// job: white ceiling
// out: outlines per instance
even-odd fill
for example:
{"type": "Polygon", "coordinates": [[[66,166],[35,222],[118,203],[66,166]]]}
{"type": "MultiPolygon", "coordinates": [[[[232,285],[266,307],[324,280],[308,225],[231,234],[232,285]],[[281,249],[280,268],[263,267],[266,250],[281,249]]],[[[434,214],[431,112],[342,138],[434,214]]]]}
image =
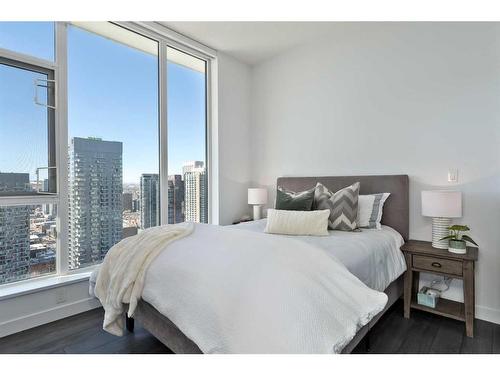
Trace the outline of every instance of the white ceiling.
{"type": "Polygon", "coordinates": [[[209,47],[232,56],[241,61],[251,65],[259,63],[273,56],[293,47],[304,43],[331,30],[335,23],[331,22],[160,22],[164,25],[209,47]]]}

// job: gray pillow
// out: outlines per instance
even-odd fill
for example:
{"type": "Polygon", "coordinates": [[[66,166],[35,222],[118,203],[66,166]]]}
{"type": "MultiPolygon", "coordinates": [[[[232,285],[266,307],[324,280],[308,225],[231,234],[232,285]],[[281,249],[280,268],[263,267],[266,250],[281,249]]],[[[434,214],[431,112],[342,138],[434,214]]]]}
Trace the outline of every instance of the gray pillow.
{"type": "Polygon", "coordinates": [[[279,210],[311,211],[314,198],[315,188],[305,191],[295,193],[295,192],[284,189],[285,188],[278,187],[277,192],[275,208],[279,210]]]}
{"type": "Polygon", "coordinates": [[[358,226],[357,222],[358,218],[358,202],[360,183],[356,182],[350,186],[344,188],[334,193],[330,191],[323,185],[318,182],[315,188],[314,201],[315,209],[319,210],[326,209],[330,209],[329,224],[329,228],[335,230],[350,231],[355,230],[358,226]]]}

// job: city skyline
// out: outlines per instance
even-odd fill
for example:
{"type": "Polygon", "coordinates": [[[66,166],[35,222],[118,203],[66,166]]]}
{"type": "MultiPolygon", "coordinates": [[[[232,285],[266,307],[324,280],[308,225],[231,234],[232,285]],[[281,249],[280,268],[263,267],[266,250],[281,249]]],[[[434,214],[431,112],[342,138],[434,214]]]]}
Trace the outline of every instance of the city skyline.
{"type": "MultiPolygon", "coordinates": [[[[56,165],[61,175],[68,180],[68,244],[68,265],[71,270],[100,262],[111,247],[122,239],[148,227],[160,224],[159,215],[160,204],[158,176],[154,193],[140,200],[141,175],[159,176],[159,150],[158,57],[69,24],[67,36],[68,140],[58,144],[59,149],[49,149],[51,128],[47,121],[50,110],[33,102],[34,79],[47,79],[47,75],[13,65],[0,63],[0,86],[9,88],[0,92],[0,117],[8,126],[0,126],[0,192],[5,195],[54,190],[45,170],[38,181],[36,170],[49,167],[49,154],[56,152],[68,152],[68,165],[56,165]],[[142,216],[150,208],[149,223],[142,216]]],[[[206,150],[206,73],[167,60],[167,101],[168,151],[168,180],[162,183],[168,184],[168,223],[182,222],[187,217],[204,223],[207,219],[205,154],[206,150]],[[191,161],[199,166],[196,172],[185,174],[182,167],[191,161]]],[[[0,285],[56,271],[57,204],[35,204],[28,206],[0,206],[0,281],[0,285]]],[[[51,60],[55,53],[41,54],[51,48],[50,33],[35,32],[35,28],[44,28],[52,23],[42,22],[35,25],[16,23],[0,25],[0,33],[8,48],[14,39],[25,31],[48,38],[42,43],[34,37],[23,41],[26,52],[51,60]]],[[[38,87],[40,101],[48,100],[48,92],[38,87]]]]}
{"type": "MultiPolygon", "coordinates": [[[[143,183],[138,193],[137,188],[121,181],[121,143],[106,141],[94,138],[76,138],[71,139],[70,158],[68,172],[69,186],[69,267],[73,269],[92,265],[101,261],[109,249],[122,238],[137,234],[139,230],[159,225],[159,174],[143,174],[141,179],[143,183]],[[145,223],[144,216],[155,219],[145,223]],[[143,180],[149,180],[146,188],[143,180]]],[[[5,262],[0,267],[0,284],[12,282],[53,272],[56,270],[56,228],[57,206],[52,204],[40,204],[31,206],[0,207],[0,248],[0,252],[5,262]]],[[[184,162],[182,175],[168,175],[168,224],[186,221],[207,222],[206,168],[203,161],[184,162]]],[[[33,185],[29,182],[29,173],[0,173],[0,191],[14,193],[33,191],[33,185]]],[[[48,180],[41,181],[41,186],[47,186],[48,180]]]]}
{"type": "MultiPolygon", "coordinates": [[[[55,219],[57,209],[55,205],[44,205],[20,206],[0,206],[0,284],[18,281],[34,276],[46,274],[55,271],[56,238],[55,231],[56,224],[55,219]]],[[[0,191],[18,192],[26,192],[31,190],[28,173],[0,173],[0,191]]]]}
{"type": "MultiPolygon", "coordinates": [[[[123,238],[137,234],[139,229],[144,230],[160,224],[160,180],[158,174],[141,174],[139,191],[124,191],[122,155],[123,151],[121,142],[103,140],[95,138],[80,138],[76,137],[71,139],[69,170],[69,260],[71,269],[83,267],[100,262],[111,247],[123,238]],[[139,202],[139,213],[133,214],[129,211],[133,207],[134,195],[139,202]],[[125,198],[129,198],[128,211],[124,207],[125,198]]],[[[182,175],[172,175],[168,177],[168,223],[174,223],[186,220],[196,222],[206,222],[208,212],[206,170],[203,161],[184,162],[182,175]]]]}
{"type": "MultiPolygon", "coordinates": [[[[70,25],[68,32],[68,141],[73,137],[96,137],[110,141],[119,141],[123,143],[123,183],[139,183],[141,173],[159,173],[158,108],[158,61],[156,57],[70,25]],[[104,98],[114,98],[107,106],[102,105],[104,98]],[[141,151],[141,159],[135,156],[141,151]]],[[[14,126],[0,129],[0,172],[29,172],[31,182],[35,179],[36,168],[47,166],[46,142],[47,138],[46,119],[46,108],[33,104],[33,74],[25,75],[23,70],[0,64],[0,84],[10,90],[0,91],[0,118],[14,126]],[[31,150],[16,158],[7,157],[11,155],[18,155],[27,141],[32,145],[31,150]]],[[[183,163],[188,160],[205,160],[205,74],[175,63],[168,61],[167,102],[169,175],[181,174],[183,163]]],[[[9,36],[41,29],[41,24],[4,25],[1,31],[6,44],[10,45],[9,36]]],[[[28,38],[22,41],[27,51],[40,51],[40,43],[35,39],[28,38]]]]}

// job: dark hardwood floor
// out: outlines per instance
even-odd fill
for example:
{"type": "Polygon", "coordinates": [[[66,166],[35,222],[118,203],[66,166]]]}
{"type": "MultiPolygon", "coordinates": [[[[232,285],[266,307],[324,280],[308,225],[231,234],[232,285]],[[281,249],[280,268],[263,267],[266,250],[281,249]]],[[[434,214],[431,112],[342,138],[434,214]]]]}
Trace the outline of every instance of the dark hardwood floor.
{"type": "MultiPolygon", "coordinates": [[[[398,301],[393,308],[386,313],[372,330],[370,337],[370,350],[366,350],[366,340],[362,341],[353,353],[496,353],[500,353],[500,325],[478,320],[475,323],[475,337],[471,339],[465,336],[464,324],[460,322],[419,311],[412,311],[412,317],[408,320],[403,318],[402,303],[398,301]]],[[[0,353],[104,353],[160,353],[164,354],[171,353],[165,346],[136,323],[135,333],[127,333],[120,338],[104,332],[101,327],[103,315],[103,309],[96,309],[0,339],[0,353]]]]}
{"type": "Polygon", "coordinates": [[[475,327],[474,338],[468,338],[465,334],[465,326],[463,322],[412,309],[410,319],[404,319],[403,314],[403,304],[401,299],[380,319],[371,331],[369,339],[370,345],[368,352],[364,338],[356,348],[353,353],[393,354],[483,354],[500,353],[500,325],[480,320],[475,320],[475,327]]]}
{"type": "Polygon", "coordinates": [[[68,353],[72,354],[87,353],[92,354],[163,353],[172,353],[163,344],[136,323],[134,334],[127,332],[121,337],[114,336],[102,330],[103,310],[99,308],[31,329],[5,337],[0,339],[0,353],[68,353]]]}

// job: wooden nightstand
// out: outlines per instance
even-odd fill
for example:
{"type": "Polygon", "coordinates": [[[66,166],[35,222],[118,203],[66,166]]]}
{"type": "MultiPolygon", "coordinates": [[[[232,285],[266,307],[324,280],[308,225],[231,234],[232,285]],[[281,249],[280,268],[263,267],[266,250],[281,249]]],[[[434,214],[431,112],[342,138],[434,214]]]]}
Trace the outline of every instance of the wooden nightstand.
{"type": "Polygon", "coordinates": [[[451,253],[447,250],[433,248],[431,242],[410,240],[401,247],[405,257],[407,268],[404,281],[404,317],[409,318],[411,308],[425,311],[466,322],[466,335],[473,338],[473,334],[475,311],[475,301],[474,270],[475,262],[478,257],[478,248],[474,247],[467,247],[467,254],[457,254],[451,253]],[[463,280],[464,298],[464,303],[462,303],[440,298],[435,309],[417,304],[416,297],[419,285],[419,272],[426,272],[461,279],[463,280]]]}

